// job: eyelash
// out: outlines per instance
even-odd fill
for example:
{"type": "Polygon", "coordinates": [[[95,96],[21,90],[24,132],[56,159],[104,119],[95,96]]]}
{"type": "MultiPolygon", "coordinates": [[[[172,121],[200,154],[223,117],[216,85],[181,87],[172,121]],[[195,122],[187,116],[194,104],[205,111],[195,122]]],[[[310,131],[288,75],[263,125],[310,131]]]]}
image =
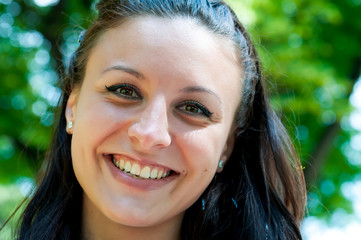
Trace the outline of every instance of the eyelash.
{"type": "MultiPolygon", "coordinates": [[[[140,91],[134,86],[130,84],[124,83],[120,84],[116,84],[109,87],[105,85],[105,87],[107,91],[112,93],[113,94],[129,100],[141,100],[144,98],[139,93],[140,91]],[[121,90],[125,88],[132,91],[133,91],[132,94],[136,94],[138,96],[129,96],[125,94],[119,92],[116,90],[121,90]]],[[[176,108],[186,114],[194,116],[201,116],[203,115],[204,117],[211,118],[214,112],[210,112],[206,106],[195,100],[187,100],[178,105],[177,106],[176,108]],[[181,108],[189,106],[190,106],[200,112],[195,113],[181,108]]]]}
{"type": "Polygon", "coordinates": [[[139,90],[134,86],[130,84],[124,83],[120,84],[118,84],[110,86],[105,86],[106,89],[113,94],[114,94],[123,98],[125,98],[131,100],[140,100],[144,98],[139,94],[139,90]],[[123,89],[124,89],[132,91],[132,95],[135,94],[138,96],[130,96],[120,92],[118,92],[123,89]],[[118,89],[119,91],[117,91],[118,89]]]}
{"type": "Polygon", "coordinates": [[[177,110],[178,109],[186,113],[186,114],[193,115],[203,115],[208,118],[211,118],[213,114],[213,113],[208,110],[207,107],[206,107],[197,101],[195,100],[188,100],[177,106],[177,110]],[[182,107],[186,107],[187,105],[191,105],[201,111],[201,113],[194,113],[186,110],[181,109],[182,107]]]}

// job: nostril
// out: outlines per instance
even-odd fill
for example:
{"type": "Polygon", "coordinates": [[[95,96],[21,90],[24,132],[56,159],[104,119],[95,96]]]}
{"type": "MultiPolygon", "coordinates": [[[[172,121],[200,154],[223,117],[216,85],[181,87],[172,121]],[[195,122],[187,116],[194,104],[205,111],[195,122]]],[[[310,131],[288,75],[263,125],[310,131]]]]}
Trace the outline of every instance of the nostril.
{"type": "Polygon", "coordinates": [[[141,143],[140,142],[137,137],[133,134],[129,134],[128,132],[129,137],[131,140],[132,141],[137,143],[141,143]]]}
{"type": "Polygon", "coordinates": [[[143,128],[140,124],[141,123],[134,123],[128,130],[128,135],[131,140],[135,143],[141,145],[141,147],[148,150],[154,147],[166,147],[170,145],[171,139],[170,135],[167,128],[156,128],[148,127],[143,128]]]}

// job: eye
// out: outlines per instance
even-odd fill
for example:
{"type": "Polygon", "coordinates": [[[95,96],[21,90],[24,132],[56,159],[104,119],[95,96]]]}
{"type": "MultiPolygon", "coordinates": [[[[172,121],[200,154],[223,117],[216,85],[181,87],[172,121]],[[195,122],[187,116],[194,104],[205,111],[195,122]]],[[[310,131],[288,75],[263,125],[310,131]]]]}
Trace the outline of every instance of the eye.
{"type": "Polygon", "coordinates": [[[118,96],[129,99],[134,100],[142,99],[141,95],[139,94],[139,90],[134,86],[129,84],[125,84],[118,84],[110,86],[105,86],[106,89],[110,92],[118,96]]]}
{"type": "Polygon", "coordinates": [[[205,106],[195,101],[186,101],[188,102],[184,102],[176,107],[178,109],[186,114],[204,117],[211,118],[211,117],[213,113],[208,110],[205,106]]]}

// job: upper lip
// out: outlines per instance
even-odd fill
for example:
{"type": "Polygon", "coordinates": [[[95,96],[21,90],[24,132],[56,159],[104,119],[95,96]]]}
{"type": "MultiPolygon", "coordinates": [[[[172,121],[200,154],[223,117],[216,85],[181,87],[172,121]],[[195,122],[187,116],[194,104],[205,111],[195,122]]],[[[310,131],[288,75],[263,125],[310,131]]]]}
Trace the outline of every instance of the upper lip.
{"type": "Polygon", "coordinates": [[[167,171],[172,171],[176,173],[178,173],[179,172],[167,166],[157,163],[157,162],[142,158],[136,157],[138,156],[122,153],[118,153],[112,152],[114,153],[107,153],[104,155],[115,155],[124,156],[127,158],[128,158],[133,161],[137,162],[142,165],[144,165],[156,167],[162,168],[166,170],[167,171]]]}

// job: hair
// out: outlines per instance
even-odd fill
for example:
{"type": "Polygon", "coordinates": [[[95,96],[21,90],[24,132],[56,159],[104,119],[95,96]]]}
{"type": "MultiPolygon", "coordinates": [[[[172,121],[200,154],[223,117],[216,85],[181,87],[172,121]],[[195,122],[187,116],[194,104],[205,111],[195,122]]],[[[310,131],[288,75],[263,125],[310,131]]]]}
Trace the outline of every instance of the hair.
{"type": "Polygon", "coordinates": [[[74,174],[70,149],[72,136],[66,133],[65,107],[70,94],[73,89],[81,86],[89,56],[97,41],[104,32],[120,25],[127,20],[142,16],[155,16],[172,19],[178,17],[190,18],[213,33],[233,42],[236,47],[241,69],[244,73],[242,78],[243,84],[240,92],[241,100],[235,119],[235,142],[234,149],[222,172],[217,174],[199,199],[186,211],[181,228],[182,239],[245,239],[249,240],[270,239],[296,240],[302,239],[299,228],[304,213],[306,196],[304,179],[301,166],[286,130],[270,105],[261,73],[260,64],[255,48],[244,28],[234,13],[222,0],[100,0],[96,6],[98,13],[97,18],[85,33],[79,47],[73,55],[69,66],[62,79],[62,96],[60,102],[58,117],[51,146],[43,165],[41,180],[22,215],[16,239],[76,239],[80,237],[81,227],[82,190],[74,174]]]}

